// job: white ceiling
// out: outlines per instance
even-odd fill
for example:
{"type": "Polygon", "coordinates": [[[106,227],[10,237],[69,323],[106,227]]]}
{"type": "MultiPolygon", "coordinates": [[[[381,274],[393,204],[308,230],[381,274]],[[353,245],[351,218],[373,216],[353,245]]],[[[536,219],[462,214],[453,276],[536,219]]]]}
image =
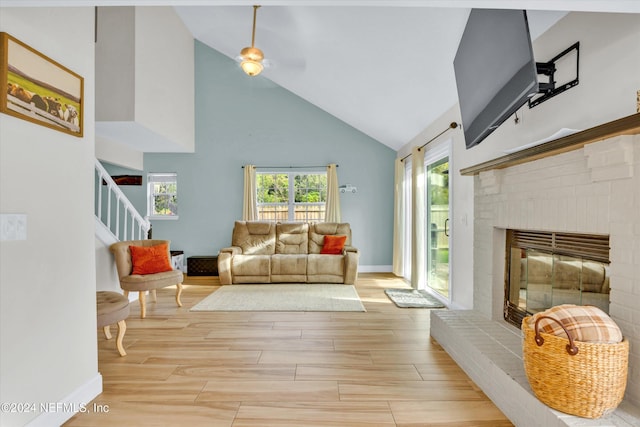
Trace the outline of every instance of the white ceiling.
{"type": "MultiPolygon", "coordinates": [[[[258,12],[255,46],[262,49],[270,65],[259,77],[253,77],[263,83],[268,79],[285,88],[394,150],[401,148],[458,101],[452,62],[471,7],[527,9],[532,35],[534,39],[569,11],[584,11],[640,13],[640,0],[376,0],[264,0],[258,12]]],[[[140,0],[136,1],[112,0],[1,0],[2,6],[159,5],[172,5],[195,38],[231,58],[236,58],[243,47],[250,45],[254,1],[192,0],[140,0]]]]}
{"type": "MultiPolygon", "coordinates": [[[[271,66],[266,68],[262,78],[267,78],[396,151],[423,130],[435,119],[458,102],[453,70],[453,60],[470,8],[374,7],[264,6],[258,9],[255,45],[262,49],[271,66]]],[[[176,7],[177,12],[196,39],[232,58],[237,57],[241,48],[251,44],[252,7],[176,7]]],[[[537,22],[553,22],[565,12],[539,12],[531,15],[532,25],[537,22]]]]}

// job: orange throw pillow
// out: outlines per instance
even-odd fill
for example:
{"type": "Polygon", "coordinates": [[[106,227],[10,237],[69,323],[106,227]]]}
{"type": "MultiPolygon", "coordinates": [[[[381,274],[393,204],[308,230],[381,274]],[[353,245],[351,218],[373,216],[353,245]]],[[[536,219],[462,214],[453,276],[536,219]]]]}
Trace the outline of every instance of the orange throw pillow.
{"type": "Polygon", "coordinates": [[[131,254],[133,267],[132,275],[140,275],[151,274],[173,270],[168,255],[168,244],[166,243],[161,244],[149,247],[129,246],[131,254]]]}
{"type": "Polygon", "coordinates": [[[341,235],[325,235],[324,240],[323,247],[320,254],[333,254],[338,255],[342,253],[346,240],[347,236],[341,235]]]}

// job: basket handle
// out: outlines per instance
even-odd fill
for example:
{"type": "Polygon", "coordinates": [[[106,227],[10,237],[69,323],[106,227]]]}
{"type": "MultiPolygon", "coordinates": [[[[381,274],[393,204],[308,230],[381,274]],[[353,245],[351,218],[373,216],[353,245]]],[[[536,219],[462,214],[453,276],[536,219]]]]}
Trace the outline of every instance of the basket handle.
{"type": "Polygon", "coordinates": [[[543,319],[548,319],[553,321],[560,325],[566,334],[568,338],[569,342],[566,347],[567,353],[572,356],[576,355],[579,350],[577,346],[575,346],[573,338],[571,335],[562,323],[556,319],[548,316],[541,316],[537,318],[534,326],[535,332],[535,341],[538,346],[542,346],[544,342],[544,338],[540,334],[538,327],[538,323],[543,319]]]}

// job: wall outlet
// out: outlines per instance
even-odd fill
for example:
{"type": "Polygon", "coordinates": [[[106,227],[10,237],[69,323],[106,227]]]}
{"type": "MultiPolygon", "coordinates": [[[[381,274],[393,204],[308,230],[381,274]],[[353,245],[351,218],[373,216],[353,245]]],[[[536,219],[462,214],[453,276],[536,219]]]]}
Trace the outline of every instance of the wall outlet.
{"type": "Polygon", "coordinates": [[[26,214],[0,214],[0,241],[6,241],[27,240],[27,218],[26,214]]]}

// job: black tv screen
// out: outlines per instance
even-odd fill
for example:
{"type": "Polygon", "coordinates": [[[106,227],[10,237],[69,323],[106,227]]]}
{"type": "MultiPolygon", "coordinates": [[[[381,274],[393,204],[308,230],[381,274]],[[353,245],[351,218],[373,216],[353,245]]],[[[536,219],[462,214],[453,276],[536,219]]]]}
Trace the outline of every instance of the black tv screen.
{"type": "Polygon", "coordinates": [[[454,61],[454,68],[466,148],[470,148],[480,143],[528,100],[538,92],[538,83],[536,65],[533,53],[526,11],[518,10],[472,9],[460,42],[454,61]]]}

